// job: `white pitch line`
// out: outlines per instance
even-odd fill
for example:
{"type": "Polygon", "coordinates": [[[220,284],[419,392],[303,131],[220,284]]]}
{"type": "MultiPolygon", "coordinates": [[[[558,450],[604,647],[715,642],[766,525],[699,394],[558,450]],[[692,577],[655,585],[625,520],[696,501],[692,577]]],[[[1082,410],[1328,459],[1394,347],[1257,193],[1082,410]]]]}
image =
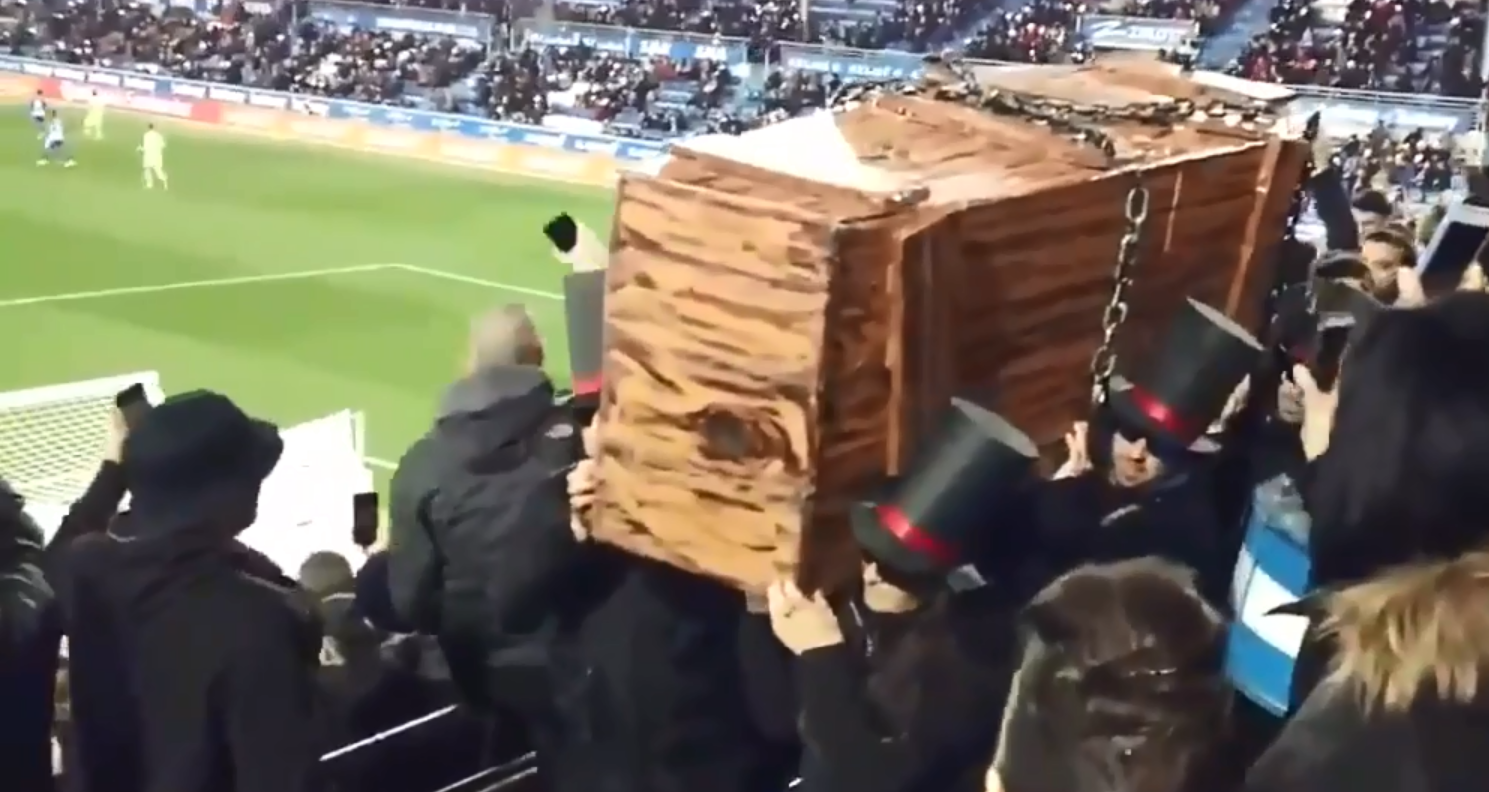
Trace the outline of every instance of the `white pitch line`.
{"type": "Polygon", "coordinates": [[[397,469],[398,463],[375,457],[364,456],[364,462],[369,465],[376,468],[392,471],[397,469]]]}
{"type": "Polygon", "coordinates": [[[357,265],[356,266],[200,280],[104,289],[0,300],[0,309],[34,305],[166,292],[203,288],[319,278],[336,275],[373,272],[396,268],[400,265],[384,264],[357,265]]]}
{"type": "Polygon", "coordinates": [[[551,300],[563,300],[563,295],[557,293],[539,290],[447,271],[410,264],[393,264],[392,267],[421,275],[520,294],[551,300]]]}

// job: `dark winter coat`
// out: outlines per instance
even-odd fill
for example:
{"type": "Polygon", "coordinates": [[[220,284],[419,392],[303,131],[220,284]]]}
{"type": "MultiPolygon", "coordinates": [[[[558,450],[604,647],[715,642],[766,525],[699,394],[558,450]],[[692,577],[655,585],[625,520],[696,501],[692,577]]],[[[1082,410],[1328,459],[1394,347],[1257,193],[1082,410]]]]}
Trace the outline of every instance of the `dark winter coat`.
{"type": "Polygon", "coordinates": [[[48,577],[57,593],[63,626],[68,638],[68,679],[71,715],[71,738],[65,752],[68,792],[140,792],[144,783],[139,735],[139,718],[126,667],[122,663],[122,643],[110,609],[90,582],[100,580],[108,553],[97,546],[111,543],[105,535],[126,492],[123,470],[116,462],[104,462],[82,496],[74,503],[49,542],[45,553],[48,577]]]}
{"type": "Polygon", "coordinates": [[[781,742],[788,721],[803,740],[799,790],[803,792],[913,792],[924,789],[948,792],[981,792],[984,775],[996,747],[999,719],[1017,661],[1014,617],[1018,605],[994,584],[948,600],[933,617],[916,614],[877,614],[858,605],[838,609],[845,642],[810,651],[790,661],[793,689],[784,694],[770,671],[770,655],[763,637],[754,638],[747,661],[757,727],[781,742]]]}
{"type": "MultiPolygon", "coordinates": [[[[411,446],[400,462],[391,484],[388,576],[392,605],[398,620],[420,633],[438,637],[463,698],[478,708],[491,711],[499,705],[515,706],[494,695],[497,669],[542,669],[549,664],[548,650],[559,633],[561,617],[554,604],[560,600],[580,551],[570,529],[565,470],[572,461],[578,431],[563,410],[553,406],[554,387],[541,370],[527,366],[486,369],[449,387],[434,427],[411,446]]],[[[530,691],[531,679],[516,688],[530,691]]]]}
{"type": "Polygon", "coordinates": [[[1489,771],[1489,693],[1484,679],[1489,663],[1489,554],[1473,553],[1449,562],[1424,562],[1383,572],[1366,581],[1312,594],[1302,609],[1315,615],[1303,651],[1318,658],[1299,669],[1304,675],[1327,669],[1318,680],[1297,679],[1307,696],[1271,747],[1252,768],[1246,780],[1245,792],[1456,792],[1482,788],[1489,771]]]}
{"type": "Polygon", "coordinates": [[[534,740],[559,744],[568,758],[557,790],[595,792],[759,792],[754,783],[765,773],[769,758],[759,747],[744,697],[738,646],[738,626],[744,611],[741,595],[717,583],[656,562],[593,545],[586,548],[591,566],[584,582],[593,587],[596,578],[609,577],[609,591],[592,591],[595,605],[586,612],[575,634],[574,655],[563,661],[580,669],[558,693],[559,719],[547,729],[535,729],[534,740]]]}
{"type": "Polygon", "coordinates": [[[1126,488],[1111,484],[1099,470],[1043,483],[1035,494],[1040,558],[1046,565],[1047,582],[1083,564],[1097,564],[1154,555],[1197,571],[1200,592],[1210,602],[1222,607],[1229,588],[1235,552],[1227,539],[1235,532],[1220,524],[1209,472],[1198,467],[1181,478],[1150,487],[1126,488]]]}
{"type": "Polygon", "coordinates": [[[316,679],[321,630],[303,594],[268,561],[236,543],[193,528],[162,535],[132,521],[122,535],[98,546],[97,579],[79,583],[93,588],[107,604],[122,647],[121,659],[138,708],[146,792],[307,792],[322,788],[318,760],[325,742],[316,679]]]}
{"type": "Polygon", "coordinates": [[[51,741],[53,709],[53,692],[61,633],[52,589],[43,572],[43,532],[25,512],[23,500],[8,484],[0,480],[0,703],[0,785],[7,789],[46,790],[52,787],[51,741]]]}

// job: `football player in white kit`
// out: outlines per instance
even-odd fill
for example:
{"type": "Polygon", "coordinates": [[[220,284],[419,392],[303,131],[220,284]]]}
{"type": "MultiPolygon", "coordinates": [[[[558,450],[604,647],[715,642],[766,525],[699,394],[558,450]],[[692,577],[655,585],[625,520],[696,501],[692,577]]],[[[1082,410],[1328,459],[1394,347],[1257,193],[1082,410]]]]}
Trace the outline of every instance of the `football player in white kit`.
{"type": "Polygon", "coordinates": [[[148,127],[143,137],[139,151],[142,155],[143,176],[145,189],[153,189],[157,180],[163,189],[168,189],[168,179],[164,166],[164,154],[166,147],[165,139],[152,123],[148,127]]]}
{"type": "Polygon", "coordinates": [[[107,103],[97,90],[93,90],[89,99],[88,108],[84,120],[84,136],[91,140],[103,140],[103,132],[104,114],[107,103]]]}
{"type": "Polygon", "coordinates": [[[29,104],[29,115],[37,132],[39,138],[44,138],[48,113],[48,107],[42,91],[38,90],[29,104]]]}

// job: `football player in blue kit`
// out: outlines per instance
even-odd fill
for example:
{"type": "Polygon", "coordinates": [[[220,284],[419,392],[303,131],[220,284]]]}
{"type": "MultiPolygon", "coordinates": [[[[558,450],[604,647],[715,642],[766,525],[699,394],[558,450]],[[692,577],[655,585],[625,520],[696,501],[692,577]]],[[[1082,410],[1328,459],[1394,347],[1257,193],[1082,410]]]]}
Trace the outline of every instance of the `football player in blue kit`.
{"type": "Polygon", "coordinates": [[[75,162],[67,151],[64,128],[62,120],[56,111],[52,110],[48,115],[43,141],[43,155],[37,164],[43,166],[58,161],[62,162],[63,167],[70,168],[75,166],[75,162]]]}

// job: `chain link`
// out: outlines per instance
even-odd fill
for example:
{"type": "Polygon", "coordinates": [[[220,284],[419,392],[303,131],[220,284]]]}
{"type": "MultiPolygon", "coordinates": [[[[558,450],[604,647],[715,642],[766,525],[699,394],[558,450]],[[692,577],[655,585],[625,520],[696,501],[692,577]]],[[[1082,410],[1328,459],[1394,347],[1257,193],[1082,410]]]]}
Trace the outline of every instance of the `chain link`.
{"type": "Polygon", "coordinates": [[[829,107],[835,108],[885,95],[911,96],[961,104],[990,114],[1014,118],[1049,128],[1056,133],[1096,149],[1105,156],[1107,168],[1123,165],[1116,139],[1105,127],[1121,123],[1170,128],[1194,122],[1196,118],[1222,120],[1241,129],[1256,132],[1265,131],[1276,118],[1266,103],[1229,103],[1217,100],[1201,103],[1191,99],[1167,99],[1121,105],[1083,104],[1032,94],[983,86],[957,64],[944,63],[957,78],[954,82],[919,81],[887,81],[856,83],[843,86],[829,101],[829,107]]]}
{"type": "Polygon", "coordinates": [[[1125,231],[1120,241],[1113,276],[1112,293],[1102,315],[1102,338],[1090,364],[1092,380],[1092,404],[1099,404],[1105,401],[1108,383],[1115,369],[1116,361],[1115,338],[1131,310],[1127,300],[1127,291],[1132,284],[1135,267],[1138,261],[1143,229],[1149,215],[1150,191],[1139,181],[1128,190],[1124,206],[1125,231]]]}
{"type": "MultiPolygon", "coordinates": [[[[1231,103],[1218,100],[1200,102],[1190,99],[1170,99],[1121,105],[1083,104],[1032,94],[983,86],[968,68],[959,62],[936,60],[928,64],[928,76],[916,81],[892,80],[845,85],[828,100],[832,109],[886,95],[910,96],[957,103],[995,115],[1010,117],[1045,127],[1076,142],[1095,148],[1106,158],[1105,167],[1111,169],[1125,165],[1115,138],[1106,127],[1124,123],[1169,128],[1210,120],[1255,133],[1268,132],[1278,116],[1265,102],[1231,103]]],[[[1138,260],[1144,226],[1149,214],[1150,191],[1140,181],[1128,190],[1124,207],[1126,226],[1117,254],[1112,293],[1102,315],[1102,338],[1090,364],[1093,404],[1103,403],[1116,365],[1115,338],[1130,312],[1127,296],[1138,260]]],[[[1310,164],[1292,198],[1286,231],[1287,240],[1296,240],[1296,229],[1306,205],[1306,185],[1313,172],[1310,164]]],[[[1310,144],[1317,138],[1318,115],[1311,118],[1303,136],[1310,144]]],[[[1279,285],[1274,285],[1268,301],[1274,301],[1279,285]]]]}

